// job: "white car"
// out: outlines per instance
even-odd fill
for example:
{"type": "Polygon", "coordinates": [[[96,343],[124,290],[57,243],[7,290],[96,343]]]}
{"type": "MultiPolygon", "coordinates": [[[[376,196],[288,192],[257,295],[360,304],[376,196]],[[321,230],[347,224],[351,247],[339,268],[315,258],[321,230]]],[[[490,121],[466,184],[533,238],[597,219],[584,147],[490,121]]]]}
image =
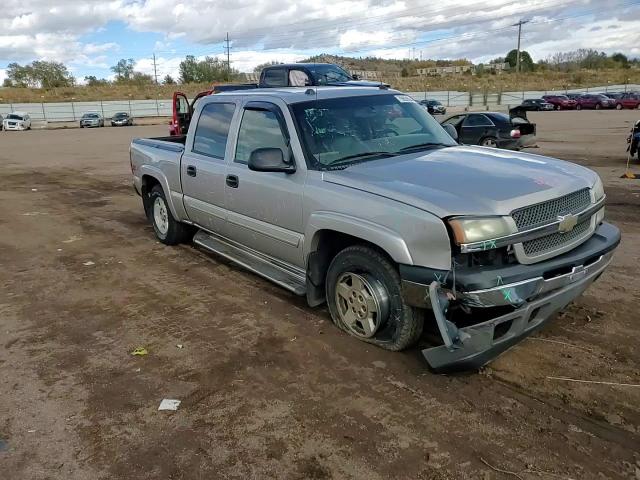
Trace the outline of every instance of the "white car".
{"type": "Polygon", "coordinates": [[[7,115],[3,120],[2,125],[4,130],[27,130],[31,129],[31,119],[29,114],[21,112],[14,112],[7,115]]]}

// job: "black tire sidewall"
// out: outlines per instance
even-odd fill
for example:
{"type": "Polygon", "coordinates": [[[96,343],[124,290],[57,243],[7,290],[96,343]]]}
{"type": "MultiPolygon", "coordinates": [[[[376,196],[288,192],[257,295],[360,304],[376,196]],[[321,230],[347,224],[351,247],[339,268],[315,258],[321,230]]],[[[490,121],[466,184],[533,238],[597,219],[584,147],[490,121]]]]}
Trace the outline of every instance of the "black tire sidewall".
{"type": "MultiPolygon", "coordinates": [[[[366,246],[356,245],[345,249],[334,258],[329,267],[326,278],[326,293],[327,304],[333,320],[337,326],[349,333],[351,332],[340,320],[337,309],[335,298],[335,288],[337,281],[343,273],[348,272],[368,275],[379,281],[385,288],[389,297],[389,312],[387,320],[373,337],[368,339],[356,337],[361,340],[372,343],[389,350],[400,350],[407,347],[417,339],[412,331],[416,329],[412,322],[422,321],[404,301],[402,295],[400,278],[395,267],[385,256],[373,249],[366,246]]],[[[418,337],[422,330],[422,323],[420,323],[418,337]]]]}
{"type": "Polygon", "coordinates": [[[480,140],[480,146],[483,146],[492,148],[496,148],[497,146],[497,138],[489,136],[487,137],[485,137],[480,140]],[[494,144],[495,145],[485,145],[485,142],[488,140],[493,140],[494,144]]]}

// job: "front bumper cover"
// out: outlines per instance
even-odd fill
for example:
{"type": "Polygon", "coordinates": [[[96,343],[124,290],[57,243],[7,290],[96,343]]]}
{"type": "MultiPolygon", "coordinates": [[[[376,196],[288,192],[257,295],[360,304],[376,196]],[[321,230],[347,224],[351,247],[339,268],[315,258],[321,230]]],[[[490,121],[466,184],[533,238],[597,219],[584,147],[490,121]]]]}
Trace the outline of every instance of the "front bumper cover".
{"type": "Polygon", "coordinates": [[[463,274],[456,279],[456,300],[465,306],[485,308],[510,305],[516,309],[504,315],[460,329],[444,318],[438,302],[429,295],[429,284],[445,285],[451,277],[447,272],[425,269],[420,276],[424,280],[418,284],[415,267],[401,268],[404,300],[413,306],[432,308],[443,337],[444,345],[428,348],[422,352],[430,367],[437,372],[443,372],[476,369],[482,366],[541,327],[568,304],[582,293],[604,271],[611,261],[614,250],[620,242],[620,231],[614,226],[603,222],[591,239],[573,251],[538,264],[530,265],[515,264],[497,269],[484,269],[467,275],[463,274]],[[549,272],[563,272],[552,277],[549,272]],[[492,287],[486,282],[494,282],[492,287]],[[496,287],[496,278],[500,279],[496,287]]]}

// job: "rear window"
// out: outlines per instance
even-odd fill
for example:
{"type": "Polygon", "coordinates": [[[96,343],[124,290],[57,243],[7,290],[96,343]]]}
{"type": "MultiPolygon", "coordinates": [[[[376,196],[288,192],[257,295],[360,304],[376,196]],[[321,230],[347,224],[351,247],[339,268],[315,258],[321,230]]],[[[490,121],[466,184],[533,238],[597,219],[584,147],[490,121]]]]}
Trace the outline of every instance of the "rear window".
{"type": "Polygon", "coordinates": [[[493,122],[486,116],[481,114],[471,114],[464,120],[463,126],[467,126],[471,127],[478,126],[493,126],[493,122]]]}
{"type": "Polygon", "coordinates": [[[268,69],[264,72],[263,83],[267,86],[272,87],[287,86],[287,79],[286,70],[283,68],[276,68],[272,69],[268,69]]]}

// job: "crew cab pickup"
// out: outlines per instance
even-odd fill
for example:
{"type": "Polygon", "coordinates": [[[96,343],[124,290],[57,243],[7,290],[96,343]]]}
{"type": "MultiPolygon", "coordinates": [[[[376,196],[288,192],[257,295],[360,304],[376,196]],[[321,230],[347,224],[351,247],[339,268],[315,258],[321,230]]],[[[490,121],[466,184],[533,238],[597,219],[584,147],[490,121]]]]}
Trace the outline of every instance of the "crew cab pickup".
{"type": "Polygon", "coordinates": [[[440,339],[421,353],[436,372],[477,368],[536,330],[579,295],[606,269],[621,238],[618,228],[604,221],[605,192],[598,174],[584,167],[547,157],[480,146],[461,146],[454,139],[455,129],[440,126],[427,111],[408,96],[384,87],[315,87],[232,91],[206,97],[196,104],[194,119],[186,136],[134,140],[129,151],[133,181],[158,240],[168,245],[189,241],[305,297],[311,307],[326,302],[334,324],[355,337],[388,350],[402,350],[416,343],[426,327],[440,339]]]}

